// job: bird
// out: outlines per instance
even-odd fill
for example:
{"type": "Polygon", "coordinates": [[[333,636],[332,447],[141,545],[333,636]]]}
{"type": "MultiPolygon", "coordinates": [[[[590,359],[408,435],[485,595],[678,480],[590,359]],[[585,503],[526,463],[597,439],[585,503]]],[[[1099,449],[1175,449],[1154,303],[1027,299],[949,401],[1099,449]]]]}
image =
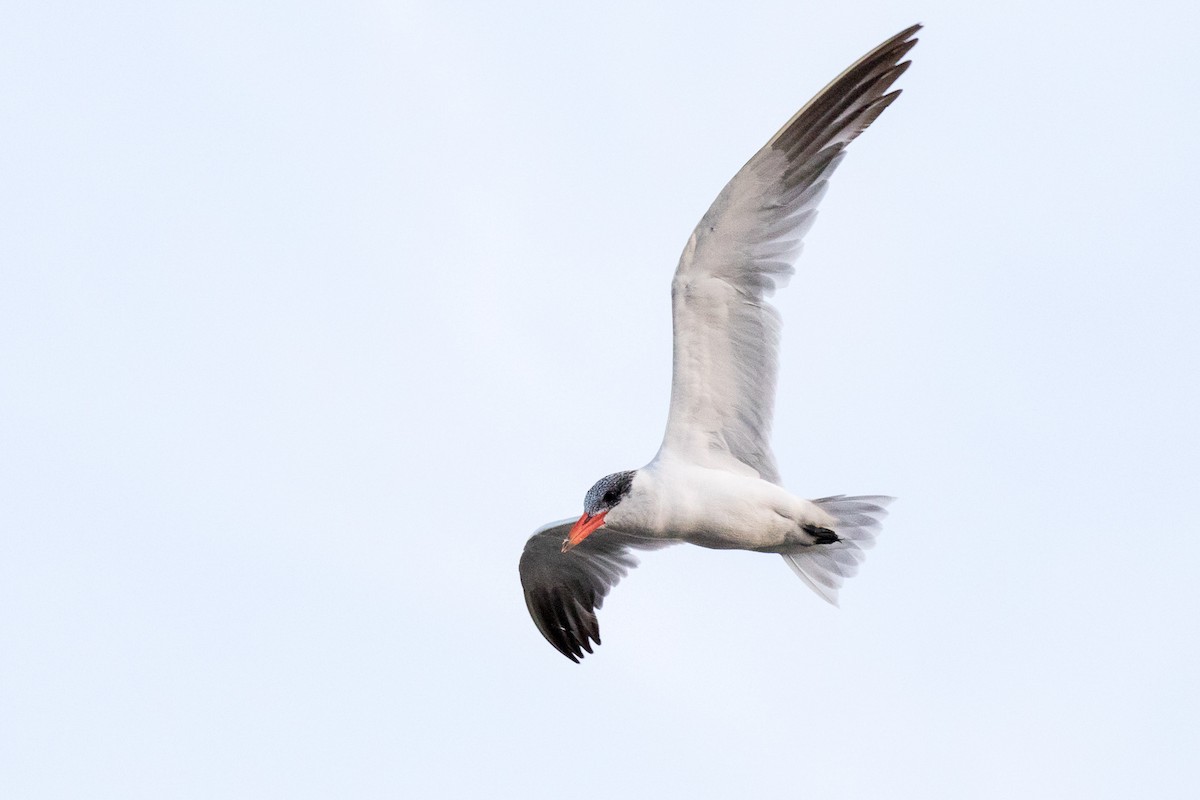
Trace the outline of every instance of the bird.
{"type": "Polygon", "coordinates": [[[778,554],[811,589],[836,607],[843,580],[854,575],[878,534],[892,498],[884,495],[832,496],[808,501],[783,488],[770,442],[782,317],[768,298],[787,282],[832,174],[844,158],[847,145],[865,130],[902,92],[890,88],[912,63],[904,59],[917,42],[918,23],[885,41],[852,64],[800,109],[727,183],[689,237],[672,280],[673,368],[667,427],[660,448],[647,466],[604,476],[585,493],[582,515],[542,525],[527,541],[518,564],[527,610],[544,638],[565,657],[577,662],[602,642],[596,613],[612,588],[638,563],[633,551],[650,551],[678,543],[778,554]]]}

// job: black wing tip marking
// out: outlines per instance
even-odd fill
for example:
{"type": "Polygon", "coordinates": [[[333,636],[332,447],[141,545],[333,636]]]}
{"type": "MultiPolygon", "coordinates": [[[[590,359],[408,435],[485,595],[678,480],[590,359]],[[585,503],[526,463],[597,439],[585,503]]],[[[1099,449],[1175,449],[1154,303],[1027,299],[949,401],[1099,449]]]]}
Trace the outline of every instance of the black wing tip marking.
{"type": "Polygon", "coordinates": [[[919,39],[912,38],[918,32],[923,29],[924,23],[918,22],[901,31],[879,45],[874,50],[881,50],[902,42],[906,43],[911,42],[914,46],[919,39]]]}
{"type": "Polygon", "coordinates": [[[783,152],[790,162],[809,160],[812,156],[836,144],[846,145],[870,125],[899,95],[899,91],[887,92],[907,70],[912,62],[902,60],[918,42],[912,35],[923,26],[916,24],[887,40],[866,54],[819,92],[771,142],[771,149],[783,152]]]}
{"type": "Polygon", "coordinates": [[[592,642],[599,646],[601,642],[598,621],[594,612],[601,604],[592,602],[593,598],[576,599],[565,587],[555,587],[546,591],[538,592],[529,597],[529,610],[537,627],[547,641],[560,653],[575,663],[579,663],[585,654],[593,654],[592,642]]]}
{"type": "Polygon", "coordinates": [[[540,633],[560,654],[577,663],[601,643],[599,623],[596,614],[609,590],[639,562],[629,551],[630,544],[622,537],[611,533],[592,536],[566,554],[560,553],[561,531],[549,528],[531,537],[521,558],[519,568],[528,611],[540,633]]]}

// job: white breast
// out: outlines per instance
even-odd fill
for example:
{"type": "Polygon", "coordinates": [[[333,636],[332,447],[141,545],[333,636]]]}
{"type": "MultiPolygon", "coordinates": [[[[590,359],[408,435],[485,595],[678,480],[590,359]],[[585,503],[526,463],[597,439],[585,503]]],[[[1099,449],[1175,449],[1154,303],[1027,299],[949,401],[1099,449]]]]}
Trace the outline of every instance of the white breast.
{"type": "Polygon", "coordinates": [[[777,485],[758,478],[700,466],[681,460],[658,459],[638,471],[629,497],[609,515],[609,524],[615,529],[650,537],[680,540],[715,549],[775,550],[796,539],[804,525],[830,526],[834,521],[810,501],[796,497],[777,485]]]}

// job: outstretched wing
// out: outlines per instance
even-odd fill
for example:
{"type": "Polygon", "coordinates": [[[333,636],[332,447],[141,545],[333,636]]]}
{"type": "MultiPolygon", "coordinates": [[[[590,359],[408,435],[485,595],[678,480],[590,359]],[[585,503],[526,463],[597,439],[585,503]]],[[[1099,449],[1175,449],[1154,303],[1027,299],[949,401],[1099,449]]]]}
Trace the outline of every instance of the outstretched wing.
{"type": "Polygon", "coordinates": [[[543,526],[528,539],[519,563],[520,577],[528,610],[539,631],[559,652],[577,663],[585,652],[592,653],[591,641],[600,644],[599,627],[595,612],[602,606],[603,599],[628,571],[638,564],[631,549],[651,550],[667,546],[669,541],[641,539],[610,530],[597,531],[566,553],[561,553],[561,546],[574,520],[564,520],[543,526]]]}
{"type": "Polygon", "coordinates": [[[775,395],[780,316],[766,298],[786,282],[830,177],[844,155],[844,148],[889,106],[901,92],[888,90],[911,63],[900,61],[918,41],[912,37],[921,26],[915,25],[885,42],[852,65],[800,110],[726,185],[689,238],[672,283],[674,359],[670,413],[662,449],[697,463],[758,476],[777,483],[779,478],[769,441],[775,395]]]}

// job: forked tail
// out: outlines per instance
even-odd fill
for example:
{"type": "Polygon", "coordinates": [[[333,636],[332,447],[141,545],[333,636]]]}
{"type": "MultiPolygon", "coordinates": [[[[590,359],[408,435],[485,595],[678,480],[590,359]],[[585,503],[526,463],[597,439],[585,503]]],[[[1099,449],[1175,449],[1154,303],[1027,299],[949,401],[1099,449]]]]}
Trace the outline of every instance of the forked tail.
{"type": "Polygon", "coordinates": [[[811,501],[836,519],[834,529],[840,540],[831,544],[810,546],[793,553],[787,553],[782,556],[795,573],[811,588],[834,606],[838,606],[838,592],[844,581],[857,573],[859,564],[866,559],[865,550],[872,547],[882,525],[882,520],[888,513],[886,507],[895,498],[884,496],[851,496],[838,495],[811,501]]]}

